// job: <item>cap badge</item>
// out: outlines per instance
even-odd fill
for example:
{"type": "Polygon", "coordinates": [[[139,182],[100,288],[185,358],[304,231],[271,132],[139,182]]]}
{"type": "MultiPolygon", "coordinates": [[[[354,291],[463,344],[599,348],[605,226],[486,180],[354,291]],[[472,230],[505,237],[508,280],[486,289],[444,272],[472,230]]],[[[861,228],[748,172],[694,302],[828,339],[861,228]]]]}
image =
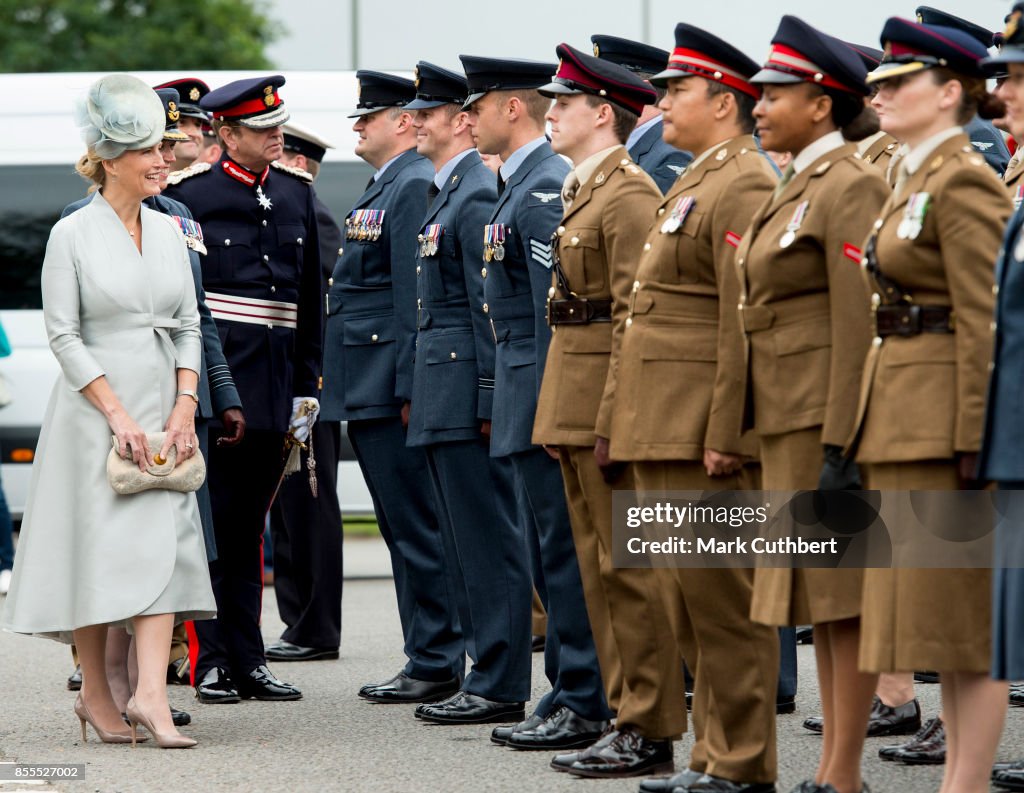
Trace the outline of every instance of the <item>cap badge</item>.
{"type": "Polygon", "coordinates": [[[593,52],[595,57],[600,57],[600,51],[598,43],[594,43],[593,48],[593,52]]]}
{"type": "Polygon", "coordinates": [[[180,117],[180,113],[177,109],[176,102],[170,101],[167,106],[167,115],[168,119],[172,122],[177,122],[180,117]]]}
{"type": "Polygon", "coordinates": [[[194,87],[190,90],[189,97],[192,101],[198,101],[200,98],[200,90],[196,87],[194,87]]]}
{"type": "Polygon", "coordinates": [[[273,93],[273,86],[266,86],[264,89],[264,96],[263,100],[266,106],[270,107],[274,106],[275,101],[273,93]]]}
{"type": "Polygon", "coordinates": [[[414,69],[414,87],[418,90],[420,86],[420,82],[421,80],[418,65],[414,69]]]}
{"type": "Polygon", "coordinates": [[[1018,32],[1020,21],[1022,17],[1022,11],[1016,10],[1009,17],[1004,33],[1004,40],[1008,42],[1018,32]]]}

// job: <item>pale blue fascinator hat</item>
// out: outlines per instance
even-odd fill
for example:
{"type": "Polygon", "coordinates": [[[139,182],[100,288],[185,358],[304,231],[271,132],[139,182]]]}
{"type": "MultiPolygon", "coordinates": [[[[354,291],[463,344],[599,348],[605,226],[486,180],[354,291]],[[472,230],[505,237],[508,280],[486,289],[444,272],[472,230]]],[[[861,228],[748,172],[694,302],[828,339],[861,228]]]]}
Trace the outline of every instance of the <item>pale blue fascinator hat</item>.
{"type": "Polygon", "coordinates": [[[74,110],[76,124],[80,129],[84,142],[103,160],[115,159],[126,151],[149,148],[162,140],[166,121],[163,104],[155,91],[138,78],[124,74],[113,74],[102,77],[91,85],[83,96],[77,100],[74,110]]]}

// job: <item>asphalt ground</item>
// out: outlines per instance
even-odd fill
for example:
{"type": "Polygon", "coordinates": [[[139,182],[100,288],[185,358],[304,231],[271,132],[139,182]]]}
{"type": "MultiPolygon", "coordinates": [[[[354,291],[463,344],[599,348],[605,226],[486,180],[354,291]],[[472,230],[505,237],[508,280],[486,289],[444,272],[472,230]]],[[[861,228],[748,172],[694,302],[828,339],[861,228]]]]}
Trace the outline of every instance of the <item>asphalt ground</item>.
{"type": "MultiPolygon", "coordinates": [[[[411,706],[375,706],[356,697],[360,684],[393,676],[404,663],[393,586],[389,580],[366,578],[345,582],[342,656],[340,660],[274,665],[274,672],[304,689],[303,701],[280,703],[247,702],[217,706],[197,704],[188,687],[172,686],[169,690],[172,705],[191,711],[194,723],[183,730],[200,741],[196,749],[166,752],[149,743],[137,747],[101,744],[90,730],[87,744],[82,744],[72,707],[75,695],[65,690],[65,679],[72,670],[68,647],[49,641],[0,633],[0,760],[50,764],[85,763],[85,780],[36,786],[4,783],[0,790],[55,790],[73,793],[157,792],[240,793],[251,791],[322,792],[432,791],[634,793],[637,780],[599,781],[577,779],[548,769],[549,753],[518,752],[490,744],[490,726],[433,726],[413,718],[411,706]]],[[[821,739],[801,728],[802,719],[818,712],[812,647],[800,647],[797,713],[778,717],[779,791],[788,791],[814,772],[821,739]]],[[[893,738],[868,739],[865,755],[865,778],[875,793],[931,793],[939,788],[942,767],[910,767],[879,761],[876,750],[893,738]]],[[[1024,708],[1011,709],[999,751],[1000,760],[1024,757],[1024,708]]],[[[282,629],[271,589],[264,602],[264,637],[272,642],[282,629]]],[[[939,686],[922,684],[917,690],[926,715],[934,715],[939,706],[939,686]]],[[[539,654],[534,656],[533,696],[542,695],[546,686],[539,654]]],[[[677,768],[688,759],[691,741],[687,735],[675,748],[677,768]]],[[[365,556],[380,560],[368,546],[365,556]]]]}

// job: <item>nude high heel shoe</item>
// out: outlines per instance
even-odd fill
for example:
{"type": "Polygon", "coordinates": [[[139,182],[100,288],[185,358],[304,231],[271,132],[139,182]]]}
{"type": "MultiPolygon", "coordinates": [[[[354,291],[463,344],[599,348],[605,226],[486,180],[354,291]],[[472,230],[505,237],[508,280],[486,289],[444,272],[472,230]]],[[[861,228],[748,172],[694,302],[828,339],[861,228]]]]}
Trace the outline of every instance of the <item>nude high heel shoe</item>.
{"type": "Polygon", "coordinates": [[[134,748],[137,738],[137,726],[140,724],[148,730],[160,748],[166,749],[175,748],[191,748],[197,744],[196,740],[176,732],[166,733],[159,733],[153,728],[149,719],[140,710],[132,697],[127,704],[126,713],[131,730],[131,735],[130,739],[134,748]]]}
{"type": "Polygon", "coordinates": [[[86,725],[87,721],[99,737],[103,743],[124,744],[132,742],[132,736],[127,732],[109,732],[99,727],[95,722],[80,693],[75,700],[74,711],[80,722],[83,743],[87,742],[86,725]]]}

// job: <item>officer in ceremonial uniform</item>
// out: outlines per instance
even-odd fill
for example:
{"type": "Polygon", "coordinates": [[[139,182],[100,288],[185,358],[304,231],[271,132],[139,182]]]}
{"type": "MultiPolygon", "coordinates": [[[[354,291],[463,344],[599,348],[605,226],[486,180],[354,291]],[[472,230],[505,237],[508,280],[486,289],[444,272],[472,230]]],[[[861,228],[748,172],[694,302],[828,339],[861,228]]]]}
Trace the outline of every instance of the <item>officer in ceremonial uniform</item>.
{"type": "Polygon", "coordinates": [[[182,170],[197,161],[204,148],[204,128],[209,126],[209,114],[198,105],[201,99],[210,92],[209,86],[203,81],[196,78],[179,78],[154,87],[158,90],[169,88],[177,91],[180,98],[177,104],[179,116],[177,127],[188,139],[179,143],[174,148],[175,160],[171,170],[182,170]]]}
{"type": "MultiPolygon", "coordinates": [[[[972,146],[983,156],[990,167],[1002,178],[1010,160],[1010,154],[1003,135],[991,122],[976,116],[963,126],[972,146]]],[[[991,30],[949,13],[927,6],[920,6],[916,9],[917,21],[930,25],[947,27],[962,31],[972,37],[987,49],[995,44],[995,33],[991,30]]]]}
{"type": "Polygon", "coordinates": [[[383,682],[364,685],[359,695],[374,702],[424,702],[443,698],[458,691],[464,667],[464,645],[457,624],[455,601],[444,563],[443,537],[438,523],[435,499],[423,449],[407,448],[404,421],[412,392],[416,322],[416,238],[426,207],[427,191],[434,170],[428,161],[416,153],[412,114],[402,108],[416,95],[413,81],[366,69],[357,73],[360,91],[353,129],[360,135],[355,152],[377,170],[344,223],[345,236],[328,291],[324,367],[324,419],[348,421],[347,430],[371,495],[377,520],[391,555],[407,662],[401,671],[383,682]]]}
{"type": "MultiPolygon", "coordinates": [[[[605,390],[614,328],[621,328],[645,227],[662,196],[652,179],[630,160],[624,145],[646,105],[655,102],[656,90],[626,69],[562,44],[557,49],[560,68],[540,93],[556,99],[549,113],[554,150],[572,160],[574,167],[564,181],[562,193],[563,216],[553,239],[553,272],[549,282],[548,319],[553,335],[539,399],[532,440],[557,451],[581,569],[588,582],[588,606],[596,634],[611,632],[623,681],[609,684],[620,689],[615,732],[563,769],[575,775],[602,778],[633,776],[672,769],[672,740],[681,732],[685,717],[681,681],[681,662],[673,643],[665,640],[667,620],[658,620],[657,582],[661,572],[611,570],[611,487],[631,489],[632,479],[608,468],[600,469],[594,455],[595,436],[607,436],[599,406],[605,390]],[[663,685],[676,693],[666,712],[650,706],[655,687],[663,685]],[[626,610],[640,598],[642,609],[626,610]],[[657,679],[660,672],[678,685],[657,679]]],[[[602,669],[617,666],[601,657],[602,669]]]]}
{"type": "MultiPolygon", "coordinates": [[[[551,237],[558,222],[560,185],[567,166],[551,149],[544,135],[544,115],[550,102],[535,91],[555,70],[552,64],[461,55],[471,92],[466,102],[474,137],[481,152],[501,155],[497,203],[482,231],[484,242],[481,275],[484,279],[483,303],[472,308],[488,318],[497,345],[490,454],[514,470],[520,527],[532,552],[534,583],[548,613],[545,668],[553,690],[538,702],[531,717],[512,728],[495,728],[492,741],[529,749],[585,745],[599,737],[610,714],[605,703],[598,664],[583,599],[583,591],[557,464],[530,440],[539,384],[550,335],[542,314],[550,277],[551,237]]],[[[529,589],[522,598],[509,604],[515,624],[530,625],[529,589]]],[[[423,708],[425,717],[444,718],[446,702],[434,708],[423,708]]],[[[529,690],[525,685],[519,700],[527,699],[529,690]]]]}
{"type": "Polygon", "coordinates": [[[212,445],[209,478],[219,557],[210,570],[218,607],[218,619],[194,623],[197,642],[193,672],[198,700],[210,703],[237,702],[240,697],[274,700],[300,699],[300,690],[279,680],[267,669],[259,623],[262,599],[262,541],[265,519],[282,472],[285,432],[304,442],[315,413],[321,346],[320,250],[313,193],[308,176],[274,162],[283,154],[280,126],[289,116],[278,92],[285,78],[274,76],[236,81],[207,94],[200,105],[209,112],[226,151],[217,165],[197,164],[182,172],[167,194],[187,205],[203,229],[206,254],[202,265],[207,302],[218,326],[227,359],[246,408],[247,434],[239,446],[212,445]],[[311,408],[311,417],[301,415],[306,405],[311,408]]]}
{"type": "MultiPolygon", "coordinates": [[[[196,397],[198,402],[195,424],[200,451],[205,459],[209,456],[208,433],[211,420],[219,418],[223,426],[230,428],[230,434],[222,440],[230,445],[238,444],[244,435],[245,423],[237,390],[225,359],[216,325],[205,302],[200,257],[205,251],[201,227],[194,221],[188,207],[161,194],[145,199],[147,206],[175,219],[182,231],[187,245],[197,297],[203,343],[196,397]]],[[[173,164],[175,145],[188,141],[188,136],[179,130],[180,110],[177,90],[159,87],[156,91],[163,103],[167,120],[161,150],[166,164],[173,164]]],[[[217,559],[217,554],[208,483],[204,482],[196,492],[208,561],[217,559]]],[[[175,627],[170,650],[168,674],[181,681],[189,672],[185,625],[175,627]]],[[[182,726],[191,722],[190,714],[171,708],[175,726],[182,726]]],[[[62,213],[62,218],[90,202],[93,194],[67,206],[62,213]]]]}
{"type": "MultiPolygon", "coordinates": [[[[744,467],[744,457],[756,451],[741,431],[743,402],[737,399],[737,367],[744,351],[736,308],[739,288],[734,265],[735,252],[756,210],[770,195],[777,180],[770,162],[759,151],[753,136],[753,108],[761,92],[749,82],[759,65],[726,42],[692,25],[676,25],[675,47],[665,70],[651,79],[669,90],[661,103],[668,141],[693,151],[696,157],[650,219],[619,343],[613,346],[609,394],[604,406],[609,416],[611,458],[631,461],[637,492],[746,489],[760,484],[744,467]],[[679,418],[667,425],[663,419],[670,413],[679,418]]],[[[673,569],[667,573],[666,595],[674,604],[675,631],[685,658],[698,671],[693,706],[697,743],[686,770],[671,779],[641,782],[641,791],[771,791],[776,777],[775,708],[779,647],[776,630],[749,620],[754,571],[749,569],[673,569]]]]}
{"type": "MultiPolygon", "coordinates": [[[[635,129],[631,131],[626,142],[628,153],[633,162],[652,176],[662,193],[666,193],[676,179],[683,171],[692,158],[691,153],[677,149],[663,140],[663,125],[657,103],[663,96],[663,89],[654,86],[658,94],[656,102],[645,106],[635,129]]],[[[595,34],[591,36],[594,56],[627,69],[646,81],[655,73],[662,71],[670,53],[659,48],[615,36],[595,34]]]]}
{"type": "MultiPolygon", "coordinates": [[[[342,521],[337,493],[337,478],[340,438],[340,422],[320,420],[313,426],[309,443],[316,468],[317,493],[312,493],[306,476],[292,476],[283,483],[271,511],[275,578],[274,589],[280,615],[287,627],[280,640],[266,647],[266,658],[275,661],[296,661],[338,658],[341,634],[342,568],[342,521]]],[[[282,127],[284,153],[279,160],[281,164],[307,172],[315,180],[327,148],[334,148],[312,131],[290,122],[282,127]]],[[[325,204],[313,194],[320,243],[321,293],[326,296],[330,276],[341,247],[341,231],[325,204]]],[[[306,471],[310,451],[302,451],[301,470],[306,471]]]]}
{"type": "Polygon", "coordinates": [[[448,723],[518,719],[530,681],[529,618],[520,605],[530,597],[531,580],[515,498],[513,470],[507,460],[488,457],[488,439],[494,391],[495,344],[487,316],[479,309],[484,300],[483,230],[497,199],[494,177],[474,149],[467,114],[461,107],[468,93],[465,77],[421,60],[416,69],[416,98],[405,109],[415,114],[418,152],[430,160],[436,172],[429,188],[429,205],[416,239],[417,319],[418,337],[407,443],[425,449],[446,537],[447,565],[463,597],[460,604],[466,615],[461,622],[475,661],[453,703],[440,703],[445,712],[436,720],[448,723]]]}

